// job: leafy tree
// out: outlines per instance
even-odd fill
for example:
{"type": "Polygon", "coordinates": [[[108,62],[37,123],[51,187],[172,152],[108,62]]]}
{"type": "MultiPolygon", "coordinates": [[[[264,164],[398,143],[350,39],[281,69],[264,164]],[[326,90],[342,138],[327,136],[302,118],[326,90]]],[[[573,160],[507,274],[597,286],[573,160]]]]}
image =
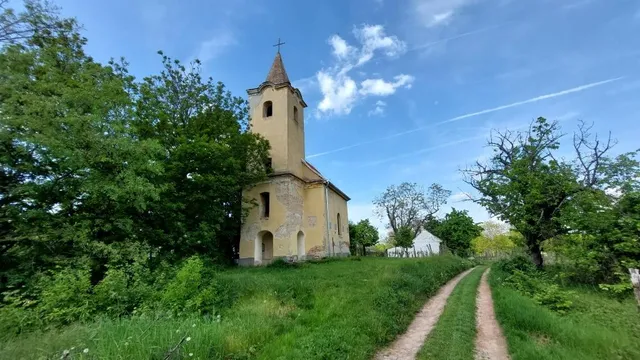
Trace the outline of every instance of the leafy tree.
{"type": "Polygon", "coordinates": [[[93,61],[83,50],[86,40],[80,37],[73,22],[66,22],[54,31],[36,31],[28,41],[6,46],[0,53],[0,202],[0,260],[3,281],[21,281],[38,271],[58,265],[90,266],[99,273],[107,262],[121,262],[138,252],[141,238],[135,219],[148,210],[150,204],[160,199],[160,188],[149,179],[162,173],[162,165],[149,160],[161,156],[157,142],[137,139],[130,132],[131,102],[124,86],[132,80],[117,66],[104,66],[93,61]]]}
{"type": "Polygon", "coordinates": [[[477,255],[492,256],[497,256],[501,254],[506,254],[516,247],[522,245],[521,234],[516,231],[510,230],[510,226],[508,224],[496,221],[488,220],[481,224],[483,230],[481,235],[473,239],[471,245],[472,249],[477,255]]]}
{"type": "Polygon", "coordinates": [[[405,182],[397,186],[393,185],[389,186],[383,194],[374,200],[374,204],[376,207],[376,212],[382,219],[386,219],[389,223],[389,227],[397,235],[399,229],[403,227],[408,227],[414,235],[419,234],[425,222],[435,214],[446,201],[452,192],[445,189],[439,184],[432,184],[426,192],[419,186],[415,183],[405,182]]]}
{"type": "Polygon", "coordinates": [[[473,239],[471,243],[472,249],[476,255],[495,256],[502,254],[507,254],[517,246],[517,240],[520,235],[519,233],[513,231],[506,234],[500,234],[490,237],[484,234],[473,239]]]}
{"type": "Polygon", "coordinates": [[[232,96],[221,83],[214,83],[211,78],[204,80],[200,74],[200,63],[196,60],[189,68],[161,53],[164,69],[160,74],[147,77],[135,90],[136,125],[140,138],[156,141],[162,146],[165,155],[162,160],[166,170],[156,181],[163,189],[161,202],[156,203],[145,218],[145,231],[149,233],[152,244],[165,247],[176,257],[183,258],[198,254],[206,254],[223,262],[232,260],[239,247],[239,236],[242,216],[251,199],[242,199],[242,190],[266,178],[263,165],[268,157],[269,144],[264,138],[250,131],[247,104],[242,98],[232,96]]]}
{"type": "Polygon", "coordinates": [[[27,7],[26,13],[19,15],[2,7],[1,21],[20,21],[32,24],[41,22],[40,15],[52,19],[51,26],[34,26],[23,36],[4,26],[12,34],[0,50],[0,202],[0,293],[10,284],[28,284],[37,274],[61,267],[70,267],[89,272],[91,284],[100,281],[108,268],[127,268],[133,263],[146,263],[150,259],[178,261],[194,254],[206,255],[218,262],[230,262],[238,248],[241,219],[252,199],[242,199],[242,190],[266,178],[263,165],[269,149],[268,141],[250,131],[245,100],[229,95],[222,84],[200,79],[198,61],[189,69],[163,55],[164,71],[138,82],[129,75],[124,61],[101,65],[84,53],[85,39],[81,37],[73,20],[60,20],[45,7],[36,9],[27,7]]]}
{"type": "MultiPolygon", "coordinates": [[[[582,124],[574,137],[574,147],[578,158],[573,164],[557,160],[553,153],[559,148],[561,135],[557,122],[549,122],[543,118],[538,118],[526,132],[495,132],[487,144],[494,149],[494,154],[487,164],[479,163],[465,171],[467,182],[482,195],[475,201],[485,207],[493,214],[510,224],[523,235],[526,246],[535,264],[539,267],[543,266],[542,249],[543,241],[563,234],[570,230],[559,221],[561,214],[580,193],[597,190],[602,191],[605,187],[628,179],[628,169],[620,159],[613,161],[604,156],[613,145],[610,137],[603,142],[596,137],[592,140],[589,128],[582,124]]],[[[625,160],[630,158],[624,155],[625,160]]]]}
{"type": "Polygon", "coordinates": [[[394,239],[395,246],[400,247],[407,249],[412,247],[415,236],[415,234],[410,226],[401,226],[395,234],[394,239]]]}
{"type": "Polygon", "coordinates": [[[352,254],[356,255],[358,247],[362,249],[362,255],[366,255],[365,247],[373,246],[379,241],[379,236],[377,228],[370,224],[369,219],[364,219],[355,224],[349,221],[349,232],[351,244],[350,245],[352,254]]]}
{"type": "Polygon", "coordinates": [[[471,218],[466,210],[459,211],[454,208],[451,212],[445,215],[444,219],[440,220],[432,220],[427,230],[442,240],[447,248],[455,254],[461,256],[467,256],[473,239],[480,235],[482,228],[474,222],[473,218],[471,218]]]}
{"type": "Polygon", "coordinates": [[[564,224],[572,229],[572,233],[554,238],[551,244],[554,250],[570,260],[573,269],[566,275],[577,281],[593,284],[623,284],[622,290],[630,290],[630,283],[628,279],[628,268],[640,268],[640,191],[625,192],[617,198],[612,198],[601,192],[596,192],[584,194],[578,199],[571,210],[564,213],[562,219],[564,224]]]}

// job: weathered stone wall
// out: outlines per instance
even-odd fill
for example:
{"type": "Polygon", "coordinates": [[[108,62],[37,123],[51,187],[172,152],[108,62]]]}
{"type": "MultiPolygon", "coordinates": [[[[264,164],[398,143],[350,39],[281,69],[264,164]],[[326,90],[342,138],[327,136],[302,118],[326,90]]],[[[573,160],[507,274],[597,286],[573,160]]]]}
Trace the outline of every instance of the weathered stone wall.
{"type": "Polygon", "coordinates": [[[274,245],[273,258],[284,257],[295,260],[299,257],[310,258],[327,256],[326,239],[326,219],[324,215],[324,186],[320,184],[306,184],[302,181],[292,176],[279,176],[270,179],[268,183],[261,184],[245,192],[244,197],[259,199],[260,192],[270,192],[270,215],[268,219],[260,216],[262,210],[260,206],[253,208],[245,220],[242,227],[240,246],[240,253],[241,263],[251,262],[248,258],[255,258],[255,252],[262,246],[257,246],[256,242],[258,235],[261,231],[270,231],[274,237],[273,243],[274,245]],[[301,230],[303,234],[304,250],[303,254],[298,253],[298,234],[301,230]]]}

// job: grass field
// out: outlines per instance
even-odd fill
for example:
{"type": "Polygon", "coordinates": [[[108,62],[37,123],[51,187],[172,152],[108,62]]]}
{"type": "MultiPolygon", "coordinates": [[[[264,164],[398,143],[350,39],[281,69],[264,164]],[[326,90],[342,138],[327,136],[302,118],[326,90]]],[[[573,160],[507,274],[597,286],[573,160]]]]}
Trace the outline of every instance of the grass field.
{"type": "Polygon", "coordinates": [[[474,360],[474,342],[476,334],[476,298],[478,286],[485,267],[478,267],[460,281],[449,298],[443,313],[436,326],[427,339],[418,356],[418,360],[474,360]]]}
{"type": "Polygon", "coordinates": [[[316,264],[305,264],[297,268],[251,268],[230,270],[217,273],[239,293],[232,306],[221,313],[219,317],[175,317],[158,314],[146,314],[129,318],[115,319],[101,318],[89,323],[79,323],[62,328],[30,333],[3,340],[0,346],[0,359],[59,359],[65,350],[71,351],[67,359],[163,359],[172,348],[171,359],[367,359],[406,328],[423,302],[448,280],[472,265],[458,258],[442,256],[420,259],[365,258],[360,261],[345,260],[316,264]]]}
{"type": "Polygon", "coordinates": [[[640,315],[632,298],[619,302],[599,292],[585,288],[572,288],[575,307],[565,315],[559,315],[535,303],[534,300],[502,285],[502,280],[507,275],[503,272],[491,270],[490,279],[496,315],[504,331],[509,347],[509,351],[513,360],[578,359],[640,359],[640,315]]]}

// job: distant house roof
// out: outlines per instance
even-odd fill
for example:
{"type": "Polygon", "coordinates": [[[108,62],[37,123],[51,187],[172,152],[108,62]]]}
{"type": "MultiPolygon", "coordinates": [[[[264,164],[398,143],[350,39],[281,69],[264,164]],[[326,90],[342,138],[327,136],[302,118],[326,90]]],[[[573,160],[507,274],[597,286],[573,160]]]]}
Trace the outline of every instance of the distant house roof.
{"type": "Polygon", "coordinates": [[[304,159],[301,159],[302,163],[309,169],[322,179],[320,180],[324,182],[325,182],[329,188],[335,192],[347,201],[351,200],[350,199],[349,197],[336,186],[323,176],[318,169],[304,159]]]}
{"type": "Polygon", "coordinates": [[[414,238],[414,244],[419,243],[431,243],[436,242],[441,244],[442,240],[428,231],[424,229],[422,229],[420,233],[414,238]]]}
{"type": "MultiPolygon", "coordinates": [[[[432,244],[438,244],[438,248],[434,251],[439,251],[439,244],[443,241],[423,228],[420,233],[415,237],[413,243],[415,248],[420,249],[426,248],[427,245],[432,244]]],[[[399,247],[395,247],[387,250],[390,252],[404,251],[406,249],[399,247]]]]}

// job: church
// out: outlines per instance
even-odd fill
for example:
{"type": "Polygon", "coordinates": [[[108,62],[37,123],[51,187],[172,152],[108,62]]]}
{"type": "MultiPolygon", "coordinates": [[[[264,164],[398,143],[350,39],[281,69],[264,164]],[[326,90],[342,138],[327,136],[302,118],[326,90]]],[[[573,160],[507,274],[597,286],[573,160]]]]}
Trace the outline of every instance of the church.
{"type": "Polygon", "coordinates": [[[345,256],[349,254],[348,210],[347,204],[349,197],[328,180],[313,166],[305,160],[305,133],[304,110],[307,106],[300,91],[292,86],[285,69],[279,49],[266,79],[257,88],[247,89],[252,131],[265,137],[271,144],[270,158],[266,166],[272,168],[267,180],[245,190],[243,194],[246,199],[254,199],[259,206],[252,207],[242,224],[238,264],[243,265],[256,265],[267,264],[278,258],[292,261],[333,256],[345,256]]]}

